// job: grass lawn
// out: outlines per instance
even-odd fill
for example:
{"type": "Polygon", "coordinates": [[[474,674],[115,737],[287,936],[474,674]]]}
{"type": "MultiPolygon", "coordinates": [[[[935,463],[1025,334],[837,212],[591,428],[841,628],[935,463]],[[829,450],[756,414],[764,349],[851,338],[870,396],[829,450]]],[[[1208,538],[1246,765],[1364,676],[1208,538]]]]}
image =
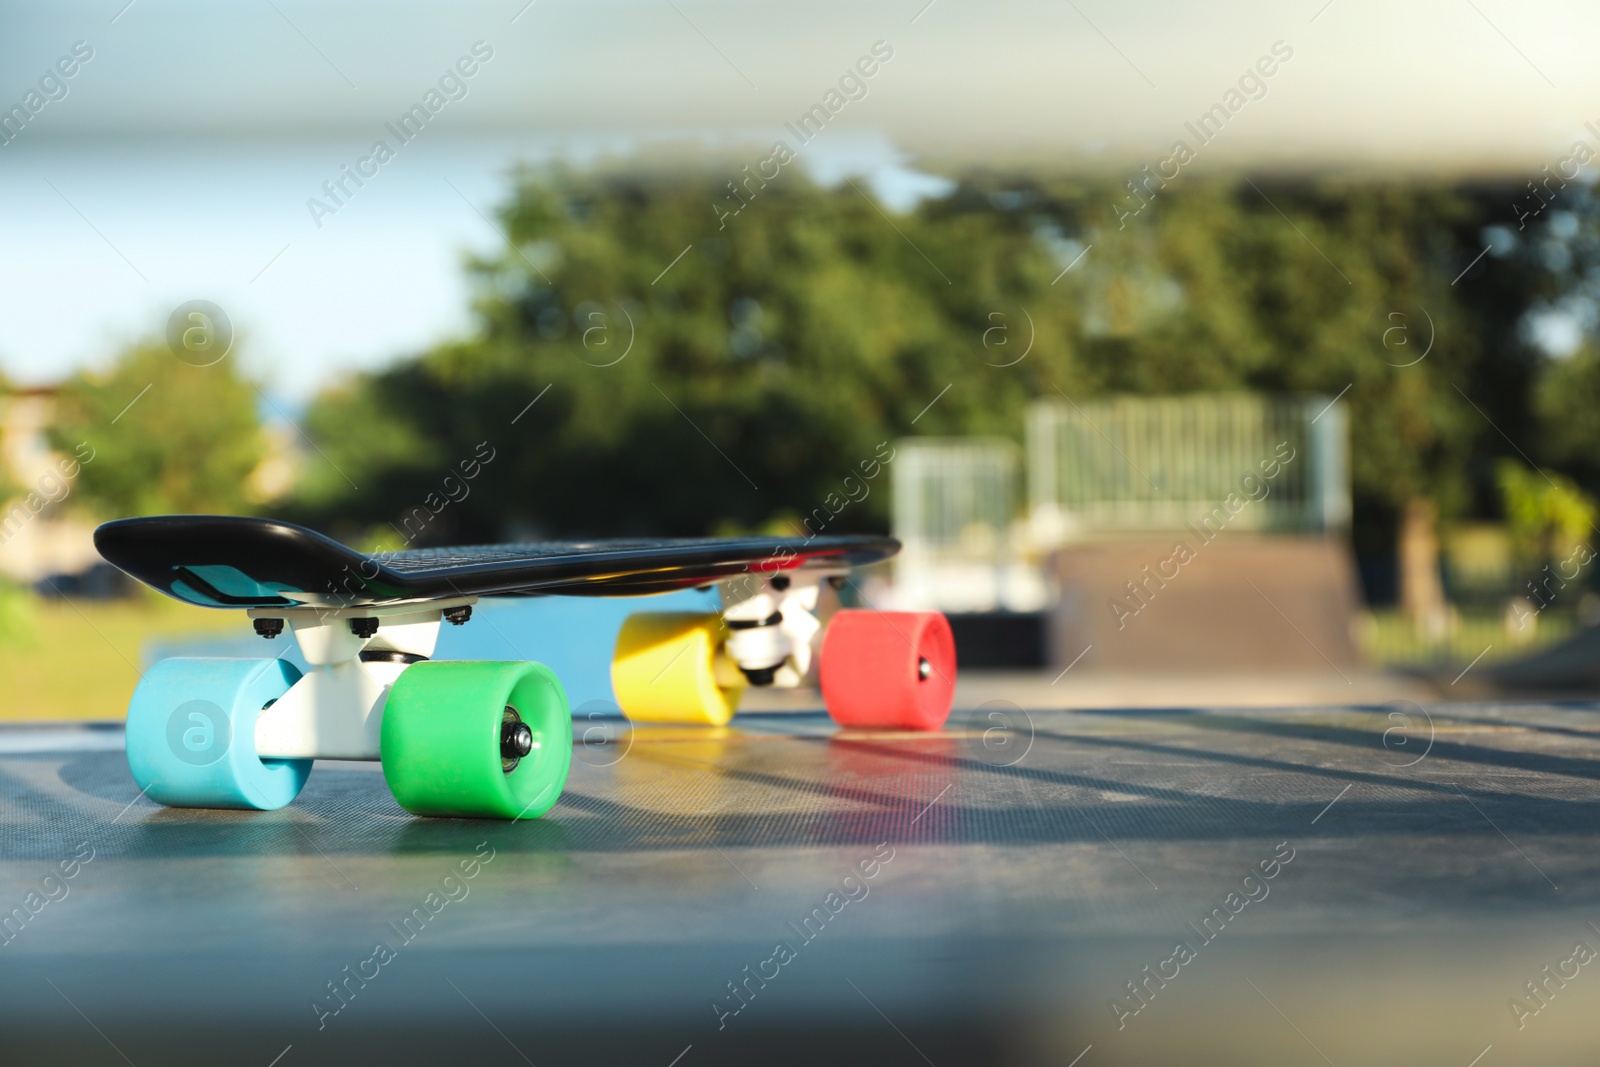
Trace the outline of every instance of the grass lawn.
{"type": "Polygon", "coordinates": [[[1373,661],[1384,666],[1417,666],[1499,662],[1528,655],[1571,637],[1578,629],[1576,619],[1551,613],[1540,615],[1536,631],[1519,640],[1508,632],[1502,614],[1487,612],[1461,612],[1447,635],[1432,640],[1418,633],[1409,619],[1397,610],[1384,610],[1372,613],[1365,618],[1363,628],[1367,650],[1373,661]]]}
{"type": "Polygon", "coordinates": [[[140,672],[142,647],[151,636],[249,634],[249,624],[241,613],[193,607],[153,594],[126,601],[28,600],[26,632],[9,634],[0,643],[0,721],[122,719],[140,672]]]}

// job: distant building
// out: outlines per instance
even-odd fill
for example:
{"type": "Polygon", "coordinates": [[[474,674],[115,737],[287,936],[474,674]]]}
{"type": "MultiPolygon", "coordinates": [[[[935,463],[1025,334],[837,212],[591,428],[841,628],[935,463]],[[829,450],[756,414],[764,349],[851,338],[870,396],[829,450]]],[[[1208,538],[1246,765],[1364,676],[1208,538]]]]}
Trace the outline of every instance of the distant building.
{"type": "Polygon", "coordinates": [[[102,561],[91,540],[95,523],[75,512],[71,505],[79,463],[75,457],[52,450],[46,433],[54,414],[57,390],[52,387],[14,389],[0,395],[0,483],[7,492],[0,502],[0,575],[31,585],[53,575],[80,574],[102,561]]]}

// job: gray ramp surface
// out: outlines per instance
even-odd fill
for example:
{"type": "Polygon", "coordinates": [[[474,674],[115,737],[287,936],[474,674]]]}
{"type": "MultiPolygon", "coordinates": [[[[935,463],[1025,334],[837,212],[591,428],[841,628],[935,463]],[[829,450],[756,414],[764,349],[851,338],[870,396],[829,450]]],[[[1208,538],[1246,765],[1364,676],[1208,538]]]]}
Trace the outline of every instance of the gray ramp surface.
{"type": "Polygon", "coordinates": [[[821,712],[746,714],[725,730],[582,723],[568,791],[545,819],[517,824],[412,818],[394,804],[375,765],[320,763],[296,804],[271,814],[163,809],[137,794],[114,727],[0,728],[0,1064],[625,1063],[685,1067],[716,1063],[1031,1064],[1568,1064],[1600,1060],[1600,854],[1600,718],[1589,704],[1260,710],[1041,711],[997,703],[957,713],[942,734],[839,733],[821,712]]]}

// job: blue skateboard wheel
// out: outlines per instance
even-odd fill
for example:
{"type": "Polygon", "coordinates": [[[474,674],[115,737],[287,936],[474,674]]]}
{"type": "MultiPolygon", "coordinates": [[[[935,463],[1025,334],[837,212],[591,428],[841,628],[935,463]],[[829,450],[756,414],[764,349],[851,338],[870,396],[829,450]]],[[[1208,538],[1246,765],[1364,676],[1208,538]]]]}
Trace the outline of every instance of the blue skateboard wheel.
{"type": "Polygon", "coordinates": [[[130,702],[126,727],[126,753],[134,780],[151,799],[167,806],[271,810],[286,806],[301,790],[313,765],[311,759],[261,759],[255,752],[255,724],[264,707],[284,695],[300,676],[298,668],[280,659],[171,658],[154,663],[139,683],[130,702]]]}

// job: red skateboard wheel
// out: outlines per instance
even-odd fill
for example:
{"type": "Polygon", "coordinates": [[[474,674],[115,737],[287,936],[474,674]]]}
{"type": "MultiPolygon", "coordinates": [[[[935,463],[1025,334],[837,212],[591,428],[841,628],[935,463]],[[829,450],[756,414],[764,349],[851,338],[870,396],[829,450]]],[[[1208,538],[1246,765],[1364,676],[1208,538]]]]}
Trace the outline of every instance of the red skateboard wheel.
{"type": "Polygon", "coordinates": [[[954,637],[945,615],[933,612],[884,612],[846,609],[835,613],[828,625],[821,650],[820,681],[825,704],[833,720],[845,727],[937,729],[946,721],[952,705],[957,664],[954,637]]]}

